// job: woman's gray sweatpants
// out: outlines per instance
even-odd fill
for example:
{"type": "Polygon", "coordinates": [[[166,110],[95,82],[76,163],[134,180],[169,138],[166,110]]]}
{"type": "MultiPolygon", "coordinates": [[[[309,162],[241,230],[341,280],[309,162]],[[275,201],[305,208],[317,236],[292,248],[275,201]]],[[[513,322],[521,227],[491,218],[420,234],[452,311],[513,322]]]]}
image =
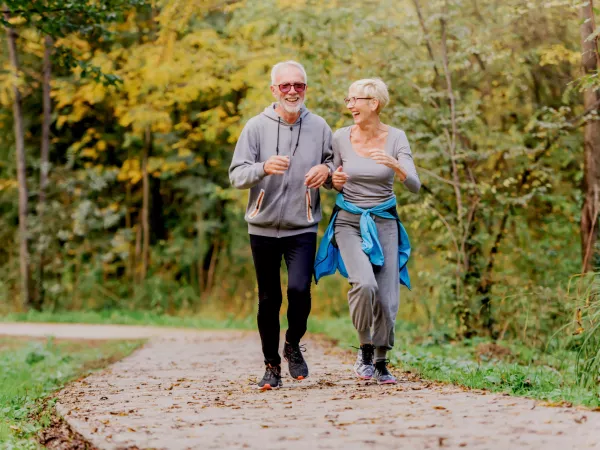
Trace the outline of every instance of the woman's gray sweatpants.
{"type": "Polygon", "coordinates": [[[385,355],[385,350],[391,350],[394,344],[394,327],[399,305],[398,232],[397,221],[373,216],[377,227],[379,239],[383,250],[384,258],[384,265],[380,268],[371,264],[368,257],[361,249],[362,241],[359,225],[360,216],[341,210],[336,217],[335,228],[335,238],[348,273],[351,286],[348,296],[349,308],[353,323],[359,334],[361,345],[370,342],[364,342],[370,335],[371,326],[373,328],[372,343],[377,349],[376,356],[385,355]]]}

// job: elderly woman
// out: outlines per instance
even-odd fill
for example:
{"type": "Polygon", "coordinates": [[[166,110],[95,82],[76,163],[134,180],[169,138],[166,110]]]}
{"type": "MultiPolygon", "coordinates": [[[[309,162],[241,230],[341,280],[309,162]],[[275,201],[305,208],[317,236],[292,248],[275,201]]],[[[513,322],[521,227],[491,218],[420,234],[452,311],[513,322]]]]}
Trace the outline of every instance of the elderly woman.
{"type": "Polygon", "coordinates": [[[410,192],[417,193],[420,188],[420,181],[415,169],[408,141],[404,131],[382,123],[379,114],[390,99],[386,84],[378,79],[365,79],[354,82],[350,87],[345,103],[353,117],[354,125],[337,130],[333,138],[334,164],[337,168],[332,177],[333,187],[339,191],[331,221],[319,248],[315,264],[316,280],[337,270],[349,279],[351,287],[348,293],[348,302],[353,323],[358,333],[360,347],[354,369],[357,376],[362,379],[375,378],[379,384],[393,384],[397,381],[387,368],[386,354],[394,345],[395,320],[399,306],[399,293],[400,283],[411,288],[406,265],[410,252],[408,237],[397,215],[393,185],[395,175],[410,192]]]}

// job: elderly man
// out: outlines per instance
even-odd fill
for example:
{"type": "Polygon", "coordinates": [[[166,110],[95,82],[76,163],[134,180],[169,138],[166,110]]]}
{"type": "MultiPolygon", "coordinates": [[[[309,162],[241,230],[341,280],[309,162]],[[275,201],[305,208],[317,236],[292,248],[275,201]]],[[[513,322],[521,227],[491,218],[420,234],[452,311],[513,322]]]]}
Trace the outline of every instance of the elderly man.
{"type": "Polygon", "coordinates": [[[323,118],[308,111],[304,105],[307,87],[307,77],[304,67],[294,60],[275,64],[271,72],[271,91],[276,101],[246,124],[237,143],[229,172],[231,184],[240,189],[250,189],[248,204],[245,217],[248,227],[259,292],[258,315],[257,319],[266,369],[258,387],[264,390],[282,387],[279,348],[280,327],[279,316],[282,300],[280,270],[282,256],[288,269],[288,326],[283,352],[292,378],[300,380],[306,378],[309,372],[300,347],[300,339],[304,336],[311,307],[310,291],[316,247],[317,225],[321,218],[319,187],[329,180],[333,171],[331,142],[333,133],[323,118]]]}

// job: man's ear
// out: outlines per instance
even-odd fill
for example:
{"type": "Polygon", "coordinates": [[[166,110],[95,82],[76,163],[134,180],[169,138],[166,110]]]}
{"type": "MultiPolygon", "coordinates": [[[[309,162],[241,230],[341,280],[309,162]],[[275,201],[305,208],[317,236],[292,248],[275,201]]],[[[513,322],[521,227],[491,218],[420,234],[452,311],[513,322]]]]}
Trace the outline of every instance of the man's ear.
{"type": "Polygon", "coordinates": [[[271,84],[270,89],[272,93],[276,100],[278,98],[277,93],[277,87],[272,85],[271,84]]]}

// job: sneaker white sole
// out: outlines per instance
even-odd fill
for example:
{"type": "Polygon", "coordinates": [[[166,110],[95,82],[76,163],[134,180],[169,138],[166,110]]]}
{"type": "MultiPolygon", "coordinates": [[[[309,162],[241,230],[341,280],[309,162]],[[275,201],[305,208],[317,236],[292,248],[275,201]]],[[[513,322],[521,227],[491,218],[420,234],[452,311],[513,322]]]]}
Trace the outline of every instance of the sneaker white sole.
{"type": "Polygon", "coordinates": [[[356,377],[362,380],[370,380],[374,377],[372,375],[370,376],[360,375],[356,369],[357,368],[353,367],[353,372],[355,373],[356,377]]]}
{"type": "Polygon", "coordinates": [[[374,377],[370,376],[365,376],[358,374],[356,371],[354,372],[357,378],[361,380],[370,380],[374,377]]]}

